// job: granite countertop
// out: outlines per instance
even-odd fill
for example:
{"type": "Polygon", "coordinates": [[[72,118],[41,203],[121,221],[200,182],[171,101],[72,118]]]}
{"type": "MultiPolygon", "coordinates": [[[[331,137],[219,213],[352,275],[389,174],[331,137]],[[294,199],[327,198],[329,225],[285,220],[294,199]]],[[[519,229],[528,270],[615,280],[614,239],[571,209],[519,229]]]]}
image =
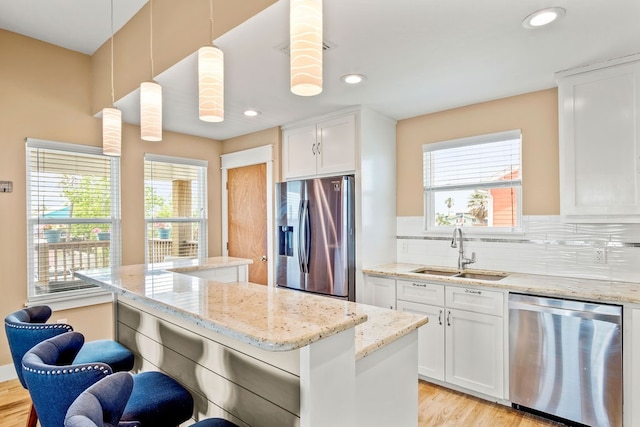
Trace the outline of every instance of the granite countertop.
{"type": "Polygon", "coordinates": [[[122,266],[117,268],[87,270],[74,273],[77,277],[131,299],[184,319],[195,324],[257,347],[271,351],[284,351],[297,349],[328,336],[355,327],[357,360],[364,357],[426,323],[427,317],[398,312],[282,288],[271,287],[245,282],[223,283],[187,275],[180,272],[249,264],[250,260],[222,257],[214,257],[201,262],[155,264],[152,270],[143,265],[122,266]]]}
{"type": "Polygon", "coordinates": [[[377,350],[391,343],[421,326],[429,322],[425,316],[362,304],[357,304],[362,308],[360,309],[368,315],[368,321],[358,325],[355,329],[356,341],[355,346],[357,361],[371,354],[377,350]]]}
{"type": "MultiPolygon", "coordinates": [[[[416,264],[395,263],[373,268],[363,269],[364,274],[390,276],[402,279],[420,280],[471,286],[480,286],[530,294],[611,303],[640,303],[640,284],[635,283],[552,276],[504,272],[508,275],[498,281],[463,278],[415,273],[413,271],[422,268],[427,268],[456,271],[448,267],[429,266],[416,264]]],[[[464,271],[482,273],[493,273],[482,270],[466,269],[464,271]]]]}
{"type": "Polygon", "coordinates": [[[185,272],[205,270],[253,264],[253,260],[249,259],[224,256],[217,257],[211,257],[207,258],[202,261],[198,259],[183,259],[159,263],[155,263],[149,267],[154,270],[166,270],[174,272],[185,272]]]}

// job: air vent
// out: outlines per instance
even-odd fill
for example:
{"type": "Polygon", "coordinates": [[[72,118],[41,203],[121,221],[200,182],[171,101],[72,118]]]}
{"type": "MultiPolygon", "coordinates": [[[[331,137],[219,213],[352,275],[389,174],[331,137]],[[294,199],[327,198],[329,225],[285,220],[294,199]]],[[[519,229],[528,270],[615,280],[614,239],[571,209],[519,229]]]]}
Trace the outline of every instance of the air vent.
{"type": "MultiPolygon", "coordinates": [[[[275,46],[274,49],[279,51],[284,54],[288,56],[290,55],[290,41],[287,41],[275,46]]],[[[337,46],[334,44],[325,40],[324,42],[323,40],[323,52],[327,52],[331,50],[334,50],[337,46]]]]}

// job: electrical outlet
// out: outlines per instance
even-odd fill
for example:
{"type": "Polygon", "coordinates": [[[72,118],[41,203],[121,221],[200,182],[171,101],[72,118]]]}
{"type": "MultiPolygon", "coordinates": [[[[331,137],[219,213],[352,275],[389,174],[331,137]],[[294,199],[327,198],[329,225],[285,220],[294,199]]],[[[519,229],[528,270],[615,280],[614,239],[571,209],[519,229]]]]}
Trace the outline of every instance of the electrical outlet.
{"type": "Polygon", "coordinates": [[[594,247],[593,250],[593,262],[596,264],[606,264],[607,262],[606,251],[606,247],[594,247]]]}
{"type": "Polygon", "coordinates": [[[0,181],[0,193],[11,193],[13,190],[13,182],[11,181],[0,181]]]}
{"type": "Polygon", "coordinates": [[[403,253],[408,253],[408,242],[406,241],[401,241],[401,245],[400,252],[403,253]]]}
{"type": "Polygon", "coordinates": [[[68,323],[67,318],[60,318],[62,319],[58,319],[57,318],[56,323],[64,324],[68,323]]]}

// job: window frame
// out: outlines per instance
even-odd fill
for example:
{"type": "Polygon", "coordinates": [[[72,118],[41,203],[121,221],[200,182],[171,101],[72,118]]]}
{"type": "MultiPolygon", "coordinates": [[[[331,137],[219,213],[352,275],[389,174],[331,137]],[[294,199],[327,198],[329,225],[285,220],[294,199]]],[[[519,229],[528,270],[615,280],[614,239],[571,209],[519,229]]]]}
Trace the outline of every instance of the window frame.
{"type": "Polygon", "coordinates": [[[120,207],[121,187],[120,158],[104,155],[101,148],[85,145],[31,138],[26,138],[25,150],[26,158],[26,197],[27,285],[27,305],[48,304],[55,310],[60,310],[89,305],[111,302],[113,298],[111,292],[95,287],[49,292],[41,294],[36,294],[35,271],[35,230],[44,223],[49,224],[68,225],[93,223],[110,224],[109,265],[111,269],[122,265],[121,222],[121,211],[120,207]],[[32,179],[31,174],[35,172],[31,166],[31,154],[33,150],[42,150],[71,155],[84,155],[103,158],[109,161],[111,201],[110,206],[111,218],[53,218],[44,220],[40,215],[32,217],[32,179]]]}
{"type": "Polygon", "coordinates": [[[198,242],[197,259],[204,260],[208,255],[208,161],[199,159],[186,158],[145,153],[143,166],[144,170],[143,174],[145,182],[144,186],[146,190],[146,174],[147,162],[155,162],[200,167],[198,180],[203,184],[198,187],[198,198],[202,203],[200,208],[203,214],[199,217],[178,217],[162,218],[154,217],[148,218],[146,215],[147,206],[145,201],[144,211],[145,227],[144,235],[145,241],[145,265],[150,266],[156,263],[150,261],[148,231],[150,224],[161,222],[174,224],[189,223],[198,223],[198,242]]]}
{"type": "Polygon", "coordinates": [[[423,162],[423,187],[424,205],[423,224],[425,232],[437,234],[451,234],[456,226],[445,226],[436,224],[435,205],[433,194],[442,187],[427,188],[426,179],[427,172],[424,168],[424,153],[441,150],[462,147],[519,139],[520,143],[519,179],[499,182],[467,184],[448,187],[451,191],[482,188],[510,188],[515,187],[517,191],[517,225],[513,227],[475,227],[469,226],[463,227],[465,233],[474,234],[496,234],[501,235],[508,234],[515,235],[523,233],[523,218],[522,207],[523,201],[522,180],[522,154],[523,148],[522,131],[517,129],[431,143],[422,144],[423,162]]]}

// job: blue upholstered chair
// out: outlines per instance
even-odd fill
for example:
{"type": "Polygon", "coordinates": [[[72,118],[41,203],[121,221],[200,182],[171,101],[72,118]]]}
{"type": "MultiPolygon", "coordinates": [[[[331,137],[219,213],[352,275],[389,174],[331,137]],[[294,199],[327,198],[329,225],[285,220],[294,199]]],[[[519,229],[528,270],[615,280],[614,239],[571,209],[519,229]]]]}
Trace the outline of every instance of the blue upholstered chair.
{"type": "MultiPolygon", "coordinates": [[[[5,329],[13,362],[18,377],[22,385],[27,388],[22,375],[22,358],[33,346],[47,339],[74,330],[69,324],[47,324],[52,312],[49,306],[36,306],[15,311],[5,318],[5,329]]],[[[85,343],[73,363],[103,362],[109,365],[113,371],[128,371],[134,366],[134,357],[132,352],[122,345],[112,340],[98,340],[85,343]]],[[[34,427],[38,419],[32,404],[27,424],[30,427],[34,427]]]]}
{"type": "MultiPolygon", "coordinates": [[[[22,374],[21,362],[25,353],[37,344],[47,339],[73,330],[71,325],[60,323],[47,324],[52,312],[48,306],[35,306],[17,311],[5,317],[5,329],[15,369],[22,385],[26,387],[22,374]]],[[[73,362],[80,363],[102,362],[108,364],[114,372],[131,370],[134,365],[134,357],[132,352],[121,344],[112,340],[98,340],[85,343],[73,362]]]]}
{"type": "MultiPolygon", "coordinates": [[[[108,364],[101,363],[79,364],[72,363],[85,342],[83,335],[77,332],[67,332],[39,343],[25,354],[22,361],[22,373],[42,427],[62,427],[66,413],[73,402],[81,393],[100,380],[111,375],[112,371],[108,364]]],[[[170,377],[159,372],[144,372],[133,376],[133,387],[122,416],[123,421],[138,421],[141,427],[174,427],[191,418],[193,411],[193,397],[179,383],[170,377]]]]}
{"type": "MultiPolygon", "coordinates": [[[[136,422],[120,421],[120,417],[123,413],[125,406],[134,386],[133,375],[121,372],[105,377],[90,387],[76,398],[67,411],[64,423],[64,427],[136,427],[140,425],[136,422]]],[[[192,425],[191,427],[237,427],[234,423],[220,418],[211,418],[192,425]]]]}

